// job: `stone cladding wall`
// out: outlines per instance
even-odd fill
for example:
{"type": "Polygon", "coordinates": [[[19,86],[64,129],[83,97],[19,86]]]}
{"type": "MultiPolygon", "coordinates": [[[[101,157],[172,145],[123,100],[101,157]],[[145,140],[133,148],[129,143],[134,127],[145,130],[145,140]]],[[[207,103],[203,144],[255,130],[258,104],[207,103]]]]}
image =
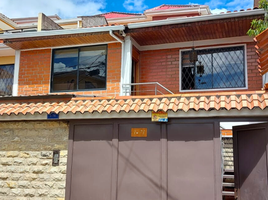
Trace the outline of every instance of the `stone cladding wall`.
{"type": "Polygon", "coordinates": [[[63,200],[65,193],[67,154],[68,134],[69,130],[67,122],[53,121],[46,122],[34,121],[26,121],[22,122],[0,122],[0,200],[23,200],[30,199],[39,200],[48,199],[63,200]],[[53,150],[60,150],[60,161],[59,166],[52,166],[52,162],[53,150]]]}

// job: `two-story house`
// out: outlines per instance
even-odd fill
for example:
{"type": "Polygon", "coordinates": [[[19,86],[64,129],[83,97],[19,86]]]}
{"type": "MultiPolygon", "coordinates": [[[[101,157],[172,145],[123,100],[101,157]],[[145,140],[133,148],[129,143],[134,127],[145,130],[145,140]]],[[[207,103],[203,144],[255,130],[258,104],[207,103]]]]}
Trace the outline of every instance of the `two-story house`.
{"type": "MultiPolygon", "coordinates": [[[[42,199],[92,199],[97,200],[110,199],[117,200],[156,199],[167,200],[222,199],[222,152],[220,129],[220,122],[248,121],[252,122],[267,121],[268,94],[263,89],[264,83],[258,69],[257,56],[253,39],[246,34],[252,20],[264,17],[265,11],[261,9],[250,9],[212,15],[208,6],[198,5],[162,5],[137,14],[114,12],[93,16],[81,16],[75,19],[63,20],[56,16],[47,17],[41,13],[38,18],[10,19],[1,14],[0,22],[6,25],[0,37],[0,89],[2,97],[0,99],[0,171],[0,199],[25,199],[29,198],[42,199]]],[[[240,199],[267,199],[267,169],[266,146],[267,124],[263,124],[244,126],[234,129],[235,177],[237,194],[240,199]]]]}

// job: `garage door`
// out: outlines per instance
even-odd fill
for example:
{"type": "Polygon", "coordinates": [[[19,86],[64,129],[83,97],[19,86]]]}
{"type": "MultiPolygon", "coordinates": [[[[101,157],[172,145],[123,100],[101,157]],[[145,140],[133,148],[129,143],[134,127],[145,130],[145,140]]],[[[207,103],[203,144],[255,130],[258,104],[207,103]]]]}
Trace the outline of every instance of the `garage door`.
{"type": "Polygon", "coordinates": [[[66,199],[77,200],[86,200],[90,199],[99,200],[107,199],[116,200],[146,200],[150,199],[159,200],[174,200],[221,199],[220,189],[222,185],[218,184],[221,175],[220,164],[220,145],[219,138],[215,138],[215,124],[211,123],[180,123],[176,122],[167,124],[156,123],[152,123],[148,120],[139,120],[127,121],[121,120],[120,123],[107,119],[106,124],[74,124],[70,135],[71,141],[69,149],[71,148],[68,159],[68,171],[66,191],[66,199]],[[142,135],[133,135],[133,130],[146,130],[146,134],[142,135]]]}

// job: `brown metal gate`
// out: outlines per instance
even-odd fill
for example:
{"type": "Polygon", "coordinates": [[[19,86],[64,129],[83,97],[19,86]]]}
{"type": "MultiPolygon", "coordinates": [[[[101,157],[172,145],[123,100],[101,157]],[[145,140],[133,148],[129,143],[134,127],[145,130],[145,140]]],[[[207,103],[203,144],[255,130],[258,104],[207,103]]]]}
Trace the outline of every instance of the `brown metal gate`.
{"type": "Polygon", "coordinates": [[[234,138],[234,159],[235,181],[235,186],[237,190],[238,200],[268,200],[268,192],[267,163],[267,152],[268,128],[268,124],[264,123],[262,124],[258,124],[239,126],[233,128],[234,138]]]}
{"type": "Polygon", "coordinates": [[[66,195],[66,199],[70,200],[87,200],[91,199],[98,200],[108,199],[115,200],[146,200],[150,199],[159,200],[180,200],[213,199],[217,200],[221,199],[221,172],[220,147],[219,128],[218,123],[214,122],[195,121],[191,120],[180,121],[174,120],[168,124],[154,123],[147,120],[121,120],[120,123],[112,120],[76,122],[71,125],[67,178],[66,195]],[[133,137],[130,131],[134,128],[142,128],[147,130],[147,137],[133,137]]]}

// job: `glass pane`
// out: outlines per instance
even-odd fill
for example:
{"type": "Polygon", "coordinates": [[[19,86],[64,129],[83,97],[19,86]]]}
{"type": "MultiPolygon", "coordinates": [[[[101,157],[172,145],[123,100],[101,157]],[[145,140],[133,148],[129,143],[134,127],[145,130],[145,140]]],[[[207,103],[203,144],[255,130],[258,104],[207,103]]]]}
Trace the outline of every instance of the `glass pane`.
{"type": "Polygon", "coordinates": [[[238,88],[245,87],[245,74],[244,51],[244,46],[239,47],[234,47],[211,49],[199,50],[195,50],[197,55],[197,60],[194,64],[190,62],[189,58],[192,52],[191,51],[183,52],[182,55],[182,90],[205,89],[232,88],[238,88]]]}
{"type": "Polygon", "coordinates": [[[79,89],[93,89],[95,88],[102,89],[106,88],[106,46],[96,46],[92,47],[86,47],[80,48],[79,59],[79,89]]]}
{"type": "Polygon", "coordinates": [[[53,91],[61,91],[76,90],[77,88],[77,71],[78,65],[77,67],[78,59],[78,49],[65,49],[63,50],[55,50],[54,53],[53,74],[53,91]]]}
{"type": "Polygon", "coordinates": [[[1,65],[0,68],[0,96],[11,95],[12,95],[13,80],[14,72],[14,65],[1,65]]]}

